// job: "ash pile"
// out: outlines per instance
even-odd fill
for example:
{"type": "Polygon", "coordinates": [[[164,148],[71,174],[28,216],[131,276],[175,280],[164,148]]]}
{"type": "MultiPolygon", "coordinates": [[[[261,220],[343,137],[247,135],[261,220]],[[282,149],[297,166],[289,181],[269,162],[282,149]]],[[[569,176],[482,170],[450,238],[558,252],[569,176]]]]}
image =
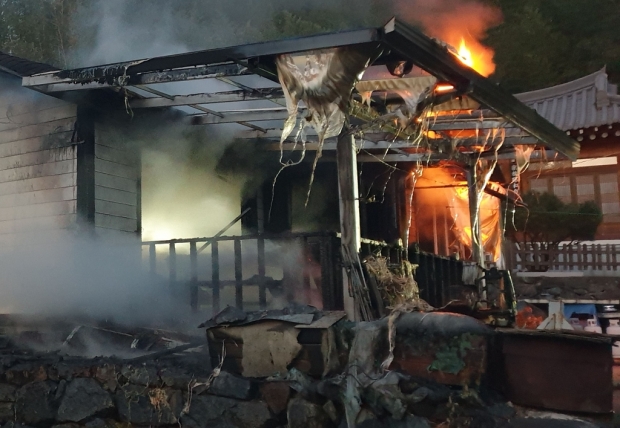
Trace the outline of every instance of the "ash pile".
{"type": "Polygon", "coordinates": [[[66,428],[116,428],[132,426],[207,428],[418,427],[594,427],[590,423],[563,416],[532,414],[509,404],[489,386],[493,371],[493,330],[467,316],[402,308],[379,322],[349,323],[341,312],[322,312],[308,306],[248,313],[227,307],[191,335],[151,329],[130,329],[107,324],[30,325],[3,320],[0,348],[0,419],[3,428],[51,427],[66,428]],[[106,349],[108,356],[92,356],[106,349]]]}

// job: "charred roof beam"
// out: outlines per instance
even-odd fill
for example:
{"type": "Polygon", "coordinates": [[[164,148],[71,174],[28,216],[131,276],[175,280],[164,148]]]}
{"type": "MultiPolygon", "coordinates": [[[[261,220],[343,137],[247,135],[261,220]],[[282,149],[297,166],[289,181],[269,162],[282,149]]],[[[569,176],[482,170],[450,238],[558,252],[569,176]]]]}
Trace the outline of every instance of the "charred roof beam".
{"type": "Polygon", "coordinates": [[[580,145],[539,115],[535,111],[521,103],[511,94],[465,65],[452,53],[435,41],[414,28],[393,19],[384,28],[383,42],[404,58],[442,80],[451,83],[456,88],[528,132],[546,145],[563,153],[573,160],[577,158],[580,145]]]}
{"type": "Polygon", "coordinates": [[[288,113],[286,109],[267,109],[259,110],[253,110],[230,112],[218,112],[223,116],[221,117],[210,115],[195,115],[190,117],[191,124],[196,125],[206,125],[226,123],[243,122],[268,121],[273,120],[284,120],[288,117],[288,113]]]}
{"type": "Polygon", "coordinates": [[[205,93],[180,96],[150,98],[131,100],[129,104],[133,108],[155,108],[179,106],[204,104],[227,103],[231,102],[254,101],[274,99],[283,99],[284,96],[281,88],[270,88],[268,89],[259,89],[251,91],[242,90],[213,93],[205,93]]]}
{"type": "MultiPolygon", "coordinates": [[[[103,74],[97,70],[106,66],[87,69],[70,70],[65,72],[76,78],[64,77],[64,72],[41,74],[23,78],[22,85],[28,87],[36,87],[43,92],[53,92],[92,89],[175,82],[200,79],[224,77],[233,77],[253,74],[248,68],[241,64],[231,63],[208,65],[187,68],[177,68],[172,70],[147,72],[136,74],[103,74]]],[[[117,66],[112,69],[117,70],[117,66]]]]}
{"type": "MultiPolygon", "coordinates": [[[[356,145],[358,150],[392,150],[415,149],[419,148],[411,142],[405,140],[389,141],[380,141],[376,142],[368,140],[356,140],[356,145]]],[[[520,136],[516,137],[508,137],[509,142],[513,144],[532,145],[536,145],[538,141],[529,136],[520,136]]],[[[479,146],[485,142],[480,139],[470,139],[459,140],[457,147],[464,147],[479,146]]],[[[282,144],[282,150],[289,151],[302,148],[302,143],[286,142],[282,144]]],[[[336,150],[336,141],[333,139],[329,139],[323,143],[322,151],[336,150]]],[[[309,141],[305,143],[305,149],[311,151],[318,149],[318,142],[314,141],[309,141]]],[[[275,151],[280,150],[280,143],[268,143],[264,146],[269,150],[275,151]]],[[[449,142],[448,140],[438,140],[432,142],[438,145],[445,144],[449,142]]],[[[493,157],[493,152],[489,152],[488,156],[486,153],[481,157],[493,157]]],[[[487,145],[493,145],[494,141],[489,141],[487,145]]]]}

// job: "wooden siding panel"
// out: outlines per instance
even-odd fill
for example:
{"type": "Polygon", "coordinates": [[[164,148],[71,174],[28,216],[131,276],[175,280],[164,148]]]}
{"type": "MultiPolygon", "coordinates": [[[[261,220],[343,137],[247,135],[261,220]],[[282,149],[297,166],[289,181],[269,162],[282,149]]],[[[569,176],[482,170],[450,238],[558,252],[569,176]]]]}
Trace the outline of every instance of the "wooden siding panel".
{"type": "Polygon", "coordinates": [[[75,116],[72,117],[40,124],[34,124],[9,130],[0,130],[0,144],[2,144],[39,137],[46,136],[57,133],[73,131],[75,126],[75,116]]]}
{"type": "Polygon", "coordinates": [[[96,123],[95,136],[95,228],[110,232],[114,230],[125,234],[129,232],[135,234],[139,230],[138,205],[139,157],[135,151],[128,149],[132,142],[109,125],[96,123]]]}
{"type": "Polygon", "coordinates": [[[22,167],[38,165],[53,162],[71,160],[76,158],[76,152],[75,147],[67,147],[57,149],[43,150],[14,156],[0,157],[0,171],[22,167]]]}
{"type": "Polygon", "coordinates": [[[36,126],[51,122],[67,119],[75,118],[77,113],[77,106],[68,103],[67,105],[63,106],[40,110],[31,111],[26,113],[3,118],[0,122],[0,132],[10,130],[14,130],[32,126],[36,126]]]}
{"type": "Polygon", "coordinates": [[[130,166],[135,166],[137,162],[137,157],[131,153],[126,150],[104,146],[98,143],[95,147],[95,154],[96,158],[102,160],[130,166]]]}
{"type": "Polygon", "coordinates": [[[31,219],[43,217],[51,217],[76,213],[76,200],[70,200],[68,201],[63,201],[40,204],[33,206],[32,205],[12,207],[0,208],[0,222],[10,220],[16,220],[31,219]]]}
{"type": "Polygon", "coordinates": [[[95,176],[95,185],[124,191],[133,193],[137,193],[137,185],[136,181],[120,177],[116,177],[111,175],[104,174],[96,171],[95,176]]]}
{"type": "Polygon", "coordinates": [[[136,220],[137,218],[137,211],[135,206],[120,204],[106,201],[96,200],[95,203],[95,210],[96,214],[102,214],[136,220]]]}
{"type": "Polygon", "coordinates": [[[19,194],[38,191],[70,187],[75,187],[76,183],[76,173],[72,172],[67,174],[61,174],[50,177],[41,177],[26,179],[19,181],[15,181],[4,183],[0,183],[0,196],[4,195],[19,194]]]}
{"type": "MultiPolygon", "coordinates": [[[[0,144],[0,158],[24,154],[49,149],[69,147],[74,145],[77,143],[72,142],[73,130],[63,131],[41,136],[14,141],[0,144]]],[[[0,132],[0,138],[3,136],[0,132]]]]}
{"type": "Polygon", "coordinates": [[[7,117],[14,117],[29,113],[35,110],[44,110],[61,107],[71,106],[71,104],[54,97],[38,94],[29,89],[24,89],[18,97],[0,97],[0,111],[6,112],[7,117]]]}
{"type": "Polygon", "coordinates": [[[130,219],[114,216],[97,213],[95,217],[95,226],[100,228],[109,229],[119,230],[129,232],[137,232],[137,221],[134,219],[130,219]]]}
{"type": "Polygon", "coordinates": [[[132,180],[137,180],[137,169],[133,166],[129,166],[107,161],[99,159],[95,159],[95,171],[109,175],[125,178],[132,180]]]}
{"type": "Polygon", "coordinates": [[[0,234],[20,233],[54,229],[60,229],[69,227],[76,222],[76,214],[69,214],[50,217],[46,217],[23,219],[18,220],[0,221],[0,234]]]}
{"type": "Polygon", "coordinates": [[[65,160],[67,161],[51,162],[44,164],[24,167],[11,169],[10,170],[0,171],[0,183],[4,183],[12,181],[23,180],[31,178],[52,176],[76,172],[75,164],[75,160],[65,160]]]}
{"type": "Polygon", "coordinates": [[[0,207],[14,207],[27,206],[50,203],[51,202],[67,201],[76,199],[76,191],[75,186],[71,185],[70,187],[66,187],[33,191],[27,192],[4,195],[0,196],[0,207]]]}
{"type": "Polygon", "coordinates": [[[18,97],[0,96],[0,232],[3,236],[1,242],[19,242],[20,237],[39,234],[45,231],[56,231],[72,226],[76,221],[76,143],[72,142],[77,114],[76,105],[24,89],[16,85],[15,91],[19,93],[18,97]]]}
{"type": "Polygon", "coordinates": [[[95,196],[96,200],[103,201],[107,201],[126,205],[130,205],[135,208],[137,205],[137,197],[136,193],[133,193],[106,187],[96,186],[95,189],[95,196]]]}

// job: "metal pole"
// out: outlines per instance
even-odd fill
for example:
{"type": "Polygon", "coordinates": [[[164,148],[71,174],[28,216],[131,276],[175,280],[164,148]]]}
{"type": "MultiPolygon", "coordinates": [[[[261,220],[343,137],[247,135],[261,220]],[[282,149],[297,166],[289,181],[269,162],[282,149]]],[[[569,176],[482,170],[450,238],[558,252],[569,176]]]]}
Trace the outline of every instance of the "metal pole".
{"type": "MultiPolygon", "coordinates": [[[[344,252],[343,256],[350,255],[358,255],[361,245],[361,237],[359,207],[357,169],[357,156],[354,138],[348,131],[348,126],[345,125],[338,139],[337,146],[337,160],[339,196],[341,243],[344,252]]],[[[343,299],[344,309],[349,320],[354,320],[358,319],[355,300],[350,291],[350,279],[345,266],[343,273],[343,299]]],[[[348,261],[348,256],[342,258],[348,261]]]]}
{"type": "MultiPolygon", "coordinates": [[[[479,214],[480,201],[477,184],[476,164],[475,163],[467,169],[467,178],[469,202],[470,222],[471,227],[472,255],[472,260],[478,264],[483,270],[485,266],[484,254],[481,237],[479,214]]],[[[482,301],[486,300],[485,282],[480,280],[479,289],[479,296],[482,301]]]]}

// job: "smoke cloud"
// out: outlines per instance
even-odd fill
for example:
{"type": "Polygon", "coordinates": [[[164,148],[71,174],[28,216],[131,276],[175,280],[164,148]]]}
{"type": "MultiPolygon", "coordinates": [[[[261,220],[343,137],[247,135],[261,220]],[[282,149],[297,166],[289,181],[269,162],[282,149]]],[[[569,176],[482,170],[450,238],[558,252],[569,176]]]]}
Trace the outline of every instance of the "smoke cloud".
{"type": "Polygon", "coordinates": [[[490,75],[495,69],[493,61],[493,51],[481,43],[488,29],[502,22],[501,10],[475,0],[394,0],[395,9],[398,16],[406,21],[420,25],[426,34],[444,41],[457,49],[463,40],[471,51],[475,62],[481,65],[480,72],[484,75],[490,75]]]}

